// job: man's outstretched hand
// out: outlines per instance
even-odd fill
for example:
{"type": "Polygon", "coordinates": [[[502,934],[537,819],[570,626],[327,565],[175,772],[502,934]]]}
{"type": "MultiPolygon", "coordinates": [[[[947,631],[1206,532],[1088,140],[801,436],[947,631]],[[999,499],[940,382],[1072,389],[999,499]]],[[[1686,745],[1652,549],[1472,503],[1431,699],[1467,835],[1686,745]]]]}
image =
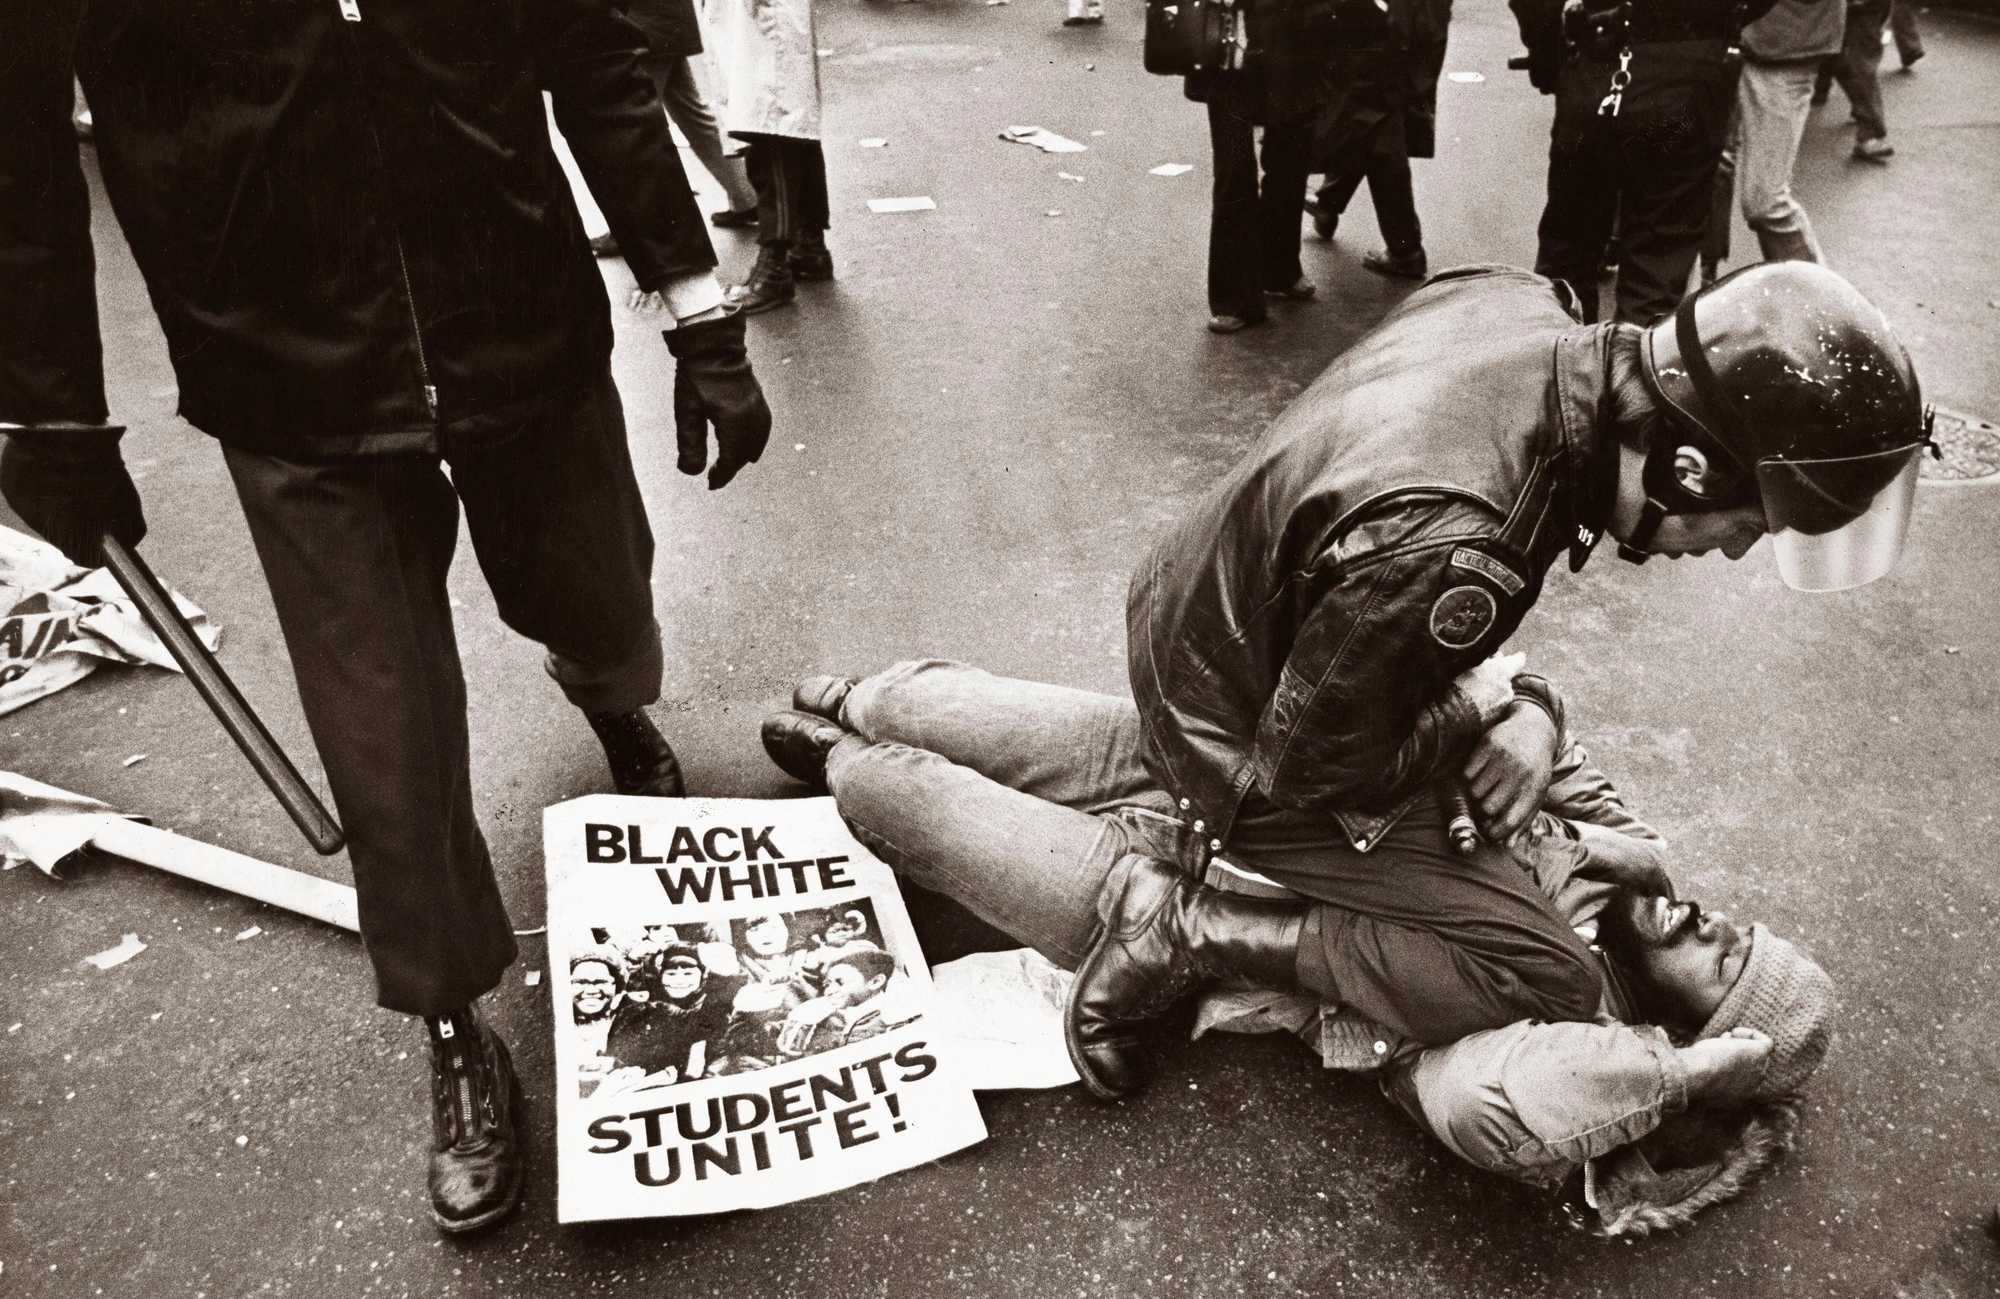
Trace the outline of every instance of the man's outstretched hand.
{"type": "Polygon", "coordinates": [[[74,563],[87,568],[103,565],[102,538],[107,534],[131,547],[144,538],[146,527],[139,496],[117,446],[125,430],[117,426],[50,425],[8,432],[0,449],[0,493],[28,526],[63,552],[74,563]]]}
{"type": "Polygon", "coordinates": [[[1712,1102],[1740,1101],[1754,1095],[1766,1069],[1773,1047],[1773,1040],[1759,1030],[1738,1026],[1725,1035],[1696,1042],[1677,1051],[1688,1070],[1688,1093],[1691,1097],[1712,1102]]]}
{"type": "Polygon", "coordinates": [[[712,424],[718,451],[708,474],[708,490],[717,490],[731,481],[742,467],[759,459],[768,441],[773,418],[747,356],[744,320],[735,311],[662,332],[667,348],[676,361],[673,401],[680,472],[694,476],[708,466],[708,434],[712,424]]]}

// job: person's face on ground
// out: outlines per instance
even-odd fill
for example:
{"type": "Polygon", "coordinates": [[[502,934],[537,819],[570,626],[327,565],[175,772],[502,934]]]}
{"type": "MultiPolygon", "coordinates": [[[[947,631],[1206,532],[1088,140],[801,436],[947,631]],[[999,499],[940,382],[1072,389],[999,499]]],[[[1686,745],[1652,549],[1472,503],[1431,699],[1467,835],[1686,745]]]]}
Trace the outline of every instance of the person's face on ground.
{"type": "Polygon", "coordinates": [[[1722,912],[1704,912],[1696,902],[1622,892],[1605,915],[1604,936],[1650,1003],[1677,1024],[1698,1025],[1708,1020],[1740,975],[1750,952],[1750,934],[1722,912]]]}
{"type": "Polygon", "coordinates": [[[666,965],[660,972],[660,979],[663,990],[668,997],[678,1000],[682,1000],[692,996],[700,988],[705,975],[698,965],[678,963],[666,965]]]}
{"type": "Polygon", "coordinates": [[[572,970],[571,979],[573,1012],[577,1020],[582,1021],[596,1018],[607,1012],[616,989],[616,980],[609,967],[599,962],[584,962],[572,970]]]}

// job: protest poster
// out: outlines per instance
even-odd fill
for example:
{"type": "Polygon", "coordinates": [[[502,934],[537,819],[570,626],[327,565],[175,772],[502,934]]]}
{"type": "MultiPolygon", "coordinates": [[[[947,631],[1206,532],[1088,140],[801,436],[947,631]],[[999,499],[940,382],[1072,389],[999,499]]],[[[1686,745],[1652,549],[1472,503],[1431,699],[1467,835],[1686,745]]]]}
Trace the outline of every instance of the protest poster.
{"type": "Polygon", "coordinates": [[[554,1003],[559,1222],[699,1214],[777,1205],[864,1182],[966,1148],[986,1136],[963,1063],[941,1043],[930,976],[891,871],[852,837],[829,798],[790,800],[663,799],[596,795],[550,807],[544,817],[551,988],[554,1003]]]}

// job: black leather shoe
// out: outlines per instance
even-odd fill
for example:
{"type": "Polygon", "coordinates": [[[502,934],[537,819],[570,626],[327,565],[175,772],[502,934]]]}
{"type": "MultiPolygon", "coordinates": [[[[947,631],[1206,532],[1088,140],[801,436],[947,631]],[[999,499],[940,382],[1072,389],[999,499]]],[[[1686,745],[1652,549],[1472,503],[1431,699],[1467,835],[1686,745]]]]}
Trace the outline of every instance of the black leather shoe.
{"type": "Polygon", "coordinates": [[[823,281],[834,279],[834,264],[824,240],[824,231],[801,232],[799,240],[791,247],[787,257],[787,266],[795,278],[802,281],[823,281]]]}
{"type": "Polygon", "coordinates": [[[1403,254],[1394,254],[1384,250],[1373,250],[1365,253],[1361,259],[1361,265],[1372,272],[1386,276],[1400,278],[1423,279],[1427,274],[1427,257],[1422,247],[1403,254]]]}
{"type": "Polygon", "coordinates": [[[816,675],[803,678],[794,690],[792,701],[795,709],[818,716],[837,723],[841,723],[840,711],[857,680],[853,678],[827,675],[816,675]]]}
{"type": "Polygon", "coordinates": [[[758,214],[755,205],[741,209],[723,209],[712,214],[709,219],[714,227],[728,229],[750,228],[756,226],[758,214]]]}
{"type": "Polygon", "coordinates": [[[826,767],[828,754],[837,743],[851,733],[836,723],[810,713],[787,710],[767,716],[761,727],[761,739],[766,752],[777,766],[795,779],[822,793],[827,792],[826,767]]]}
{"type": "Polygon", "coordinates": [[[758,257],[746,281],[727,290],[726,299],[744,315],[758,314],[792,302],[796,293],[794,278],[788,264],[789,249],[786,244],[761,244],[758,257]]]}
{"type": "Polygon", "coordinates": [[[617,794],[678,798],[686,796],[684,778],[674,751],[642,708],[626,712],[585,714],[603,747],[617,794]]]}
{"type": "Polygon", "coordinates": [[[434,1138],[428,1174],[432,1216],[437,1228],[448,1234],[470,1233],[498,1222],[518,1206],[525,1162],[516,1124],[522,1096],[507,1048],[495,1032],[481,1024],[469,1010],[427,1021],[431,1044],[434,1138]]]}
{"type": "Polygon", "coordinates": [[[614,236],[608,233],[591,238],[589,244],[591,251],[595,257],[603,259],[616,258],[622,256],[620,247],[614,236]]]}
{"type": "Polygon", "coordinates": [[[1221,975],[1236,974],[1268,987],[1296,988],[1295,959],[1305,911],[1304,903],[1249,898],[1221,892],[1184,878],[1172,865],[1136,856],[1105,880],[1108,897],[1099,900],[1104,922],[1072,985],[1065,1012],[1065,1045],[1085,1087],[1098,1098],[1116,1101],[1137,1091],[1151,1074],[1138,1037],[1138,1026],[1161,1015],[1202,984],[1221,975]]]}

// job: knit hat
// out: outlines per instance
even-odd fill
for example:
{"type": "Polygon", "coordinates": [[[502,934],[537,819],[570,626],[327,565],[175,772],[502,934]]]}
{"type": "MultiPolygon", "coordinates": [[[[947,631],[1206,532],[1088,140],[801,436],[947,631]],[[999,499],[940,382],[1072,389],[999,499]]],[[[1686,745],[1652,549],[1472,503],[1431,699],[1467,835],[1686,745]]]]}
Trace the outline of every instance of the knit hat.
{"type": "Polygon", "coordinates": [[[1773,1100],[1795,1094],[1821,1063],[1831,1042],[1835,1002],[1833,982],[1822,968],[1792,944],[1758,924],[1752,926],[1750,952],[1742,972],[1699,1034],[1698,1040],[1717,1038],[1737,1027],[1753,1028],[1771,1037],[1773,1048],[1751,1100],[1773,1100]]]}
{"type": "Polygon", "coordinates": [[[680,943],[666,945],[657,958],[662,969],[672,966],[702,969],[704,964],[697,948],[692,945],[680,943]]]}
{"type": "Polygon", "coordinates": [[[572,973],[581,965],[589,963],[601,963],[610,970],[616,983],[621,987],[625,984],[627,973],[625,961],[619,952],[607,946],[585,946],[570,957],[569,968],[572,973]]]}

